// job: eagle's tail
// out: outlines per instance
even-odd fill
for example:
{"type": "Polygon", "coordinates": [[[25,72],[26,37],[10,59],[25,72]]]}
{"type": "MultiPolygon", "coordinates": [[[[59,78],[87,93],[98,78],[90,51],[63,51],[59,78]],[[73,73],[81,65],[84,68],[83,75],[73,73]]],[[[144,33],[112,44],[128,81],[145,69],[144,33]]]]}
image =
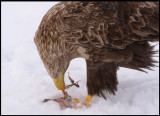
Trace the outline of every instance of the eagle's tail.
{"type": "Polygon", "coordinates": [[[153,59],[154,55],[158,53],[159,51],[160,50],[155,51],[154,48],[155,46],[150,45],[148,42],[146,42],[142,44],[136,43],[128,47],[128,49],[129,49],[133,52],[133,56],[132,59],[129,63],[125,64],[121,64],[120,66],[133,69],[145,72],[147,72],[143,70],[145,69],[152,70],[154,69],[152,68],[157,66],[154,64],[159,62],[157,61],[156,61],[153,59]]]}

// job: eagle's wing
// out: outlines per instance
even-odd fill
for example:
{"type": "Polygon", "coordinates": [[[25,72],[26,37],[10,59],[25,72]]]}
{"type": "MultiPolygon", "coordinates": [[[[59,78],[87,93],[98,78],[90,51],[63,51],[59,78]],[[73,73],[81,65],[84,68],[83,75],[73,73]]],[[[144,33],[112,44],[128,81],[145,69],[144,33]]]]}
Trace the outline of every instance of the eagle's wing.
{"type": "Polygon", "coordinates": [[[72,44],[76,44],[84,47],[99,48],[106,48],[123,49],[128,45],[132,44],[136,41],[142,41],[146,40],[151,41],[158,41],[159,35],[159,2],[91,2],[87,3],[83,3],[76,6],[75,2],[73,6],[68,6],[66,7],[67,15],[62,15],[63,19],[63,25],[64,27],[62,32],[61,35],[65,37],[65,41],[66,41],[72,44]]]}

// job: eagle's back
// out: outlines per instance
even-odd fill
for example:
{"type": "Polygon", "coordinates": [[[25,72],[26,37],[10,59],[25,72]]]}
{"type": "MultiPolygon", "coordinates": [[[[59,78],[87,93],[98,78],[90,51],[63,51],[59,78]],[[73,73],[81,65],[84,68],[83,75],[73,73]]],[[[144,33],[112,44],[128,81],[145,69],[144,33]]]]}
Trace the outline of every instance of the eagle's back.
{"type": "Polygon", "coordinates": [[[136,41],[142,41],[146,40],[151,41],[158,41],[159,37],[159,2],[61,2],[50,9],[43,18],[41,23],[39,29],[44,36],[53,36],[52,40],[56,41],[58,39],[64,40],[69,43],[79,45],[83,47],[94,48],[103,48],[124,49],[128,45],[132,44],[136,41]],[[58,37],[56,36],[58,33],[58,37]]]}
{"type": "Polygon", "coordinates": [[[136,41],[146,41],[144,40],[153,41],[158,41],[159,37],[159,6],[157,2],[87,2],[89,3],[83,2],[77,2],[77,7],[76,5],[72,6],[72,2],[68,9],[68,11],[66,7],[67,14],[63,16],[62,21],[64,25],[66,25],[67,28],[63,30],[65,32],[62,32],[66,38],[67,42],[74,44],[77,44],[84,47],[93,48],[104,48],[123,49],[128,45],[132,44],[136,41]]]}

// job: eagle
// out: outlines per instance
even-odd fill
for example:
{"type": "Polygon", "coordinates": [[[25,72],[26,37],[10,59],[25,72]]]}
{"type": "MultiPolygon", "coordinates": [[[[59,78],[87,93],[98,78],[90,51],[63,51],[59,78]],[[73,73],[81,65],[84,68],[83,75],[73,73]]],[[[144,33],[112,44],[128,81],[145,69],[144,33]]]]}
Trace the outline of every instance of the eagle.
{"type": "Polygon", "coordinates": [[[108,1],[94,2],[93,1],[87,2],[77,1],[75,2],[61,2],[52,7],[45,15],[42,20],[35,34],[34,41],[41,59],[48,73],[53,80],[54,83],[58,90],[61,90],[65,96],[67,94],[66,90],[66,86],[64,80],[64,75],[69,65],[71,60],[77,58],[83,58],[86,60],[87,70],[87,84],[88,95],[85,100],[85,103],[91,104],[92,98],[95,95],[106,98],[107,93],[115,95],[117,88],[118,83],[117,76],[117,71],[119,67],[123,67],[132,69],[144,72],[146,72],[144,69],[152,70],[156,62],[152,57],[158,52],[154,50],[154,46],[149,43],[152,42],[159,42],[159,2],[106,2],[108,1]]]}

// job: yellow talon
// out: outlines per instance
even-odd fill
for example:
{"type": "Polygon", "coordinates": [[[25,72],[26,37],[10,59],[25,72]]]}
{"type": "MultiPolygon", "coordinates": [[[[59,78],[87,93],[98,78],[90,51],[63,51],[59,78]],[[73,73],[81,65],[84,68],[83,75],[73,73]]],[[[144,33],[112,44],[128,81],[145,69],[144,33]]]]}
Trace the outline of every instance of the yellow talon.
{"type": "Polygon", "coordinates": [[[87,102],[91,102],[92,98],[92,97],[93,96],[89,95],[87,96],[85,101],[87,102]]]}
{"type": "Polygon", "coordinates": [[[77,106],[73,109],[79,109],[83,107],[82,104],[78,104],[81,102],[76,98],[73,99],[73,104],[75,104],[77,106]]]}
{"type": "Polygon", "coordinates": [[[91,105],[92,96],[90,95],[88,95],[83,103],[86,107],[90,107],[91,105]]]}
{"type": "Polygon", "coordinates": [[[73,104],[74,102],[75,104],[80,102],[79,101],[77,98],[74,98],[73,100],[73,104]]]}

